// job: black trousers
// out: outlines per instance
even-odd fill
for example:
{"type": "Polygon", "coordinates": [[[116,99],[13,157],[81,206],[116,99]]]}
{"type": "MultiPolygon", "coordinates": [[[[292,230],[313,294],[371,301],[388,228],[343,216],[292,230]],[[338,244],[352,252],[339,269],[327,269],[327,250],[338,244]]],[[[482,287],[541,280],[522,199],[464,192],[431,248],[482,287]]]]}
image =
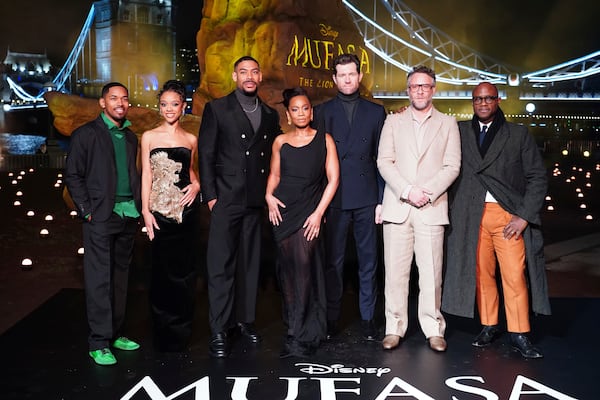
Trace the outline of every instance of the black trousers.
{"type": "Polygon", "coordinates": [[[209,324],[213,334],[225,331],[231,327],[237,322],[254,322],[256,311],[256,301],[260,269],[262,233],[261,226],[263,209],[234,205],[221,205],[218,200],[211,213],[211,218],[209,230],[207,254],[207,275],[209,306],[209,324]]]}
{"type": "Polygon", "coordinates": [[[327,319],[332,322],[340,318],[344,278],[344,265],[349,226],[352,224],[357,253],[359,293],[359,308],[362,320],[369,320],[373,318],[377,297],[377,284],[376,275],[378,263],[377,240],[377,228],[375,222],[375,205],[356,209],[346,210],[330,207],[326,214],[326,223],[325,227],[327,260],[325,268],[325,274],[327,293],[327,319]]]}
{"type": "Polygon", "coordinates": [[[118,336],[124,320],[126,307],[129,271],[133,253],[134,238],[138,227],[138,218],[123,218],[113,213],[107,221],[101,222],[92,221],[83,223],[84,263],[84,285],[85,291],[88,323],[90,330],[88,341],[90,351],[97,350],[109,346],[111,341],[118,336]]]}

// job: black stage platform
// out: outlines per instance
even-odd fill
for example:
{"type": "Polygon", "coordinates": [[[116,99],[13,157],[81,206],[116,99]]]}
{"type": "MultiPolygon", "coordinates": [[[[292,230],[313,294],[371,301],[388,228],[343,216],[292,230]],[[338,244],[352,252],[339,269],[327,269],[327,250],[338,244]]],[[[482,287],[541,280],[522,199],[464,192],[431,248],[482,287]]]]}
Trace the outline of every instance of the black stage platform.
{"type": "Polygon", "coordinates": [[[142,343],[142,348],[136,352],[114,351],[119,363],[111,367],[96,366],[87,354],[85,311],[83,290],[65,288],[28,316],[0,336],[0,352],[3,372],[0,376],[0,399],[173,399],[222,400],[229,399],[306,400],[393,399],[600,399],[600,348],[596,335],[600,330],[600,299],[552,299],[553,316],[533,318],[534,341],[544,351],[545,359],[525,360],[507,346],[505,337],[487,349],[476,349],[469,344],[480,329],[474,320],[448,317],[447,339],[449,347],[447,353],[435,353],[429,349],[416,322],[414,309],[406,340],[394,351],[382,351],[380,342],[364,342],[359,335],[359,321],[353,310],[357,308],[354,293],[345,293],[344,333],[323,345],[312,359],[279,359],[282,329],[279,294],[275,289],[263,288],[260,293],[257,326],[265,341],[255,347],[237,340],[230,358],[222,360],[211,359],[207,354],[208,335],[206,293],[199,294],[195,332],[189,352],[180,354],[157,353],[153,350],[146,290],[134,290],[130,292],[126,334],[142,343]]]}

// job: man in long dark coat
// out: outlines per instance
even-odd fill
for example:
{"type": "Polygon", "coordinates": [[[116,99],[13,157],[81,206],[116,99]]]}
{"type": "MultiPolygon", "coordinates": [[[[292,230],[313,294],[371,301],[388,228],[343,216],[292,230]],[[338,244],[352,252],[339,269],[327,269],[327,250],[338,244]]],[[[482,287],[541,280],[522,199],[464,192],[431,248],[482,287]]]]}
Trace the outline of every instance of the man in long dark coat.
{"type": "Polygon", "coordinates": [[[447,243],[447,261],[442,304],[442,309],[451,314],[473,318],[475,299],[483,328],[472,344],[477,347],[488,346],[501,335],[498,319],[499,298],[495,274],[498,261],[502,284],[510,343],[524,358],[541,358],[543,353],[532,345],[527,334],[530,330],[528,284],[531,291],[531,307],[535,313],[550,314],[543,251],[540,214],[547,188],[546,173],[541,155],[533,138],[524,126],[508,123],[499,107],[500,100],[497,88],[489,83],[482,83],[473,90],[474,119],[458,123],[461,136],[462,158],[461,172],[450,191],[450,226],[447,243]]]}

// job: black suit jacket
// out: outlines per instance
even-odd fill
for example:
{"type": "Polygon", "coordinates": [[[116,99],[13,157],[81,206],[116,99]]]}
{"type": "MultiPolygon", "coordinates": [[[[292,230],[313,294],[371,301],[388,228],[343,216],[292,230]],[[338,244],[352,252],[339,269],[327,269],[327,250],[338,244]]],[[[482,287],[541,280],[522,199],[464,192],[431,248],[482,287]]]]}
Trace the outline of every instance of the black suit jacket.
{"type": "MultiPolygon", "coordinates": [[[[114,146],[108,128],[100,116],[75,130],[71,136],[69,152],[66,160],[65,177],[65,182],[72,199],[81,217],[91,214],[94,220],[100,222],[106,221],[110,216],[114,207],[117,181],[114,146]]],[[[126,128],[121,132],[125,133],[127,160],[130,184],[137,209],[141,211],[140,177],[136,162],[138,147],[138,141],[136,135],[130,130],[126,128]]]]}
{"type": "Polygon", "coordinates": [[[383,196],[384,181],[379,174],[376,163],[380,135],[386,116],[384,107],[360,97],[355,109],[352,124],[349,124],[342,101],[336,97],[315,107],[315,117],[316,125],[332,136],[336,145],[340,166],[340,179],[339,186],[330,206],[346,210],[381,204],[383,196]]]}
{"type": "Polygon", "coordinates": [[[260,108],[262,114],[260,128],[255,133],[234,92],[226,96],[207,103],[203,113],[198,142],[199,167],[202,197],[204,203],[216,198],[221,205],[235,204],[250,207],[262,207],[265,203],[266,182],[268,178],[273,139],[281,132],[278,112],[261,101],[260,108]]]}

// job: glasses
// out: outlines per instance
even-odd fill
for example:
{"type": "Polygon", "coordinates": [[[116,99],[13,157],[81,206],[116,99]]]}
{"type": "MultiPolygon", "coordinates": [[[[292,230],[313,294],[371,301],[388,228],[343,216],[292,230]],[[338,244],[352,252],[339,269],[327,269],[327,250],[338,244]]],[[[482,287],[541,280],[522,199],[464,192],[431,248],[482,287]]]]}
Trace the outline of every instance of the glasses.
{"type": "Polygon", "coordinates": [[[408,87],[412,92],[416,92],[420,89],[424,92],[428,92],[436,85],[430,84],[409,84],[408,87]]]}
{"type": "Polygon", "coordinates": [[[498,96],[474,96],[472,99],[474,104],[482,104],[484,101],[486,104],[490,104],[494,101],[498,99],[498,96]]]}

